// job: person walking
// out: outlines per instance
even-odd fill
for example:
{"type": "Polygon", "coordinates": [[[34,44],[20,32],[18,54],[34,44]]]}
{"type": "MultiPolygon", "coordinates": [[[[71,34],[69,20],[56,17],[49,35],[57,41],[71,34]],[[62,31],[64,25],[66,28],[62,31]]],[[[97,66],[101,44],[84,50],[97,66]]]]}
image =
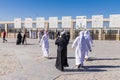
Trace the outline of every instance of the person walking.
{"type": "Polygon", "coordinates": [[[64,71],[64,67],[68,67],[69,66],[67,60],[67,47],[68,43],[66,39],[66,35],[65,32],[61,32],[60,37],[58,36],[55,42],[55,45],[57,45],[57,56],[55,66],[58,70],[63,71],[64,71]]]}
{"type": "Polygon", "coordinates": [[[40,42],[42,38],[42,33],[39,29],[38,34],[38,41],[40,44],[40,42]]]}
{"type": "Polygon", "coordinates": [[[85,53],[88,47],[89,51],[91,51],[91,49],[89,43],[86,42],[84,35],[84,31],[81,31],[79,34],[79,35],[74,41],[72,45],[72,48],[75,48],[75,63],[77,67],[78,68],[83,67],[84,64],[82,63],[84,63],[85,53]]]}
{"type": "Polygon", "coordinates": [[[42,38],[40,42],[40,46],[42,46],[43,57],[48,58],[49,56],[49,41],[48,32],[46,31],[44,31],[44,36],[43,34],[42,38]]]}
{"type": "Polygon", "coordinates": [[[21,44],[22,40],[22,36],[20,31],[17,36],[17,38],[16,45],[17,45],[21,44]]]}
{"type": "MultiPolygon", "coordinates": [[[[87,44],[90,44],[90,48],[93,44],[93,41],[90,35],[90,32],[87,30],[85,30],[84,33],[85,40],[89,43],[87,44]]],[[[85,59],[86,61],[89,60],[88,53],[89,53],[89,49],[88,47],[85,53],[85,59]]]]}
{"type": "Polygon", "coordinates": [[[6,36],[6,31],[4,29],[3,34],[3,43],[6,41],[7,42],[6,38],[5,40],[6,36]]]}
{"type": "Polygon", "coordinates": [[[27,42],[26,38],[27,36],[25,32],[23,35],[22,43],[23,45],[26,44],[27,46],[27,42]]]}

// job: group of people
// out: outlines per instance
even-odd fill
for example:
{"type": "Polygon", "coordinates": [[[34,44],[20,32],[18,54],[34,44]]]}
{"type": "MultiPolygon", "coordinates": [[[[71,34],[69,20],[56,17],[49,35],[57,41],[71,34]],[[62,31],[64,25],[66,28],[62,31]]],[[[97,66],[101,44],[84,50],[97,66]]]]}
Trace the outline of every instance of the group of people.
{"type": "MultiPolygon", "coordinates": [[[[40,37],[38,37],[38,41],[40,42],[40,46],[42,47],[43,57],[44,57],[48,58],[49,56],[49,32],[45,30],[43,36],[42,34],[42,38],[40,33],[40,37]]],[[[69,42],[70,35],[66,35],[67,37],[66,38],[68,41],[69,42]]],[[[60,35],[60,32],[58,32],[56,38],[58,39],[60,35]]]]}
{"type": "MultiPolygon", "coordinates": [[[[82,67],[84,66],[83,62],[84,64],[84,60],[88,60],[88,53],[92,51],[91,46],[93,43],[92,38],[91,40],[90,32],[87,30],[83,30],[85,31],[80,31],[79,34],[80,35],[76,37],[72,45],[72,48],[75,48],[75,64],[77,67],[78,68],[82,67]]],[[[69,43],[70,35],[70,33],[68,32],[63,31],[60,33],[59,31],[57,34],[55,42],[55,45],[57,45],[57,54],[55,66],[57,69],[63,71],[64,69],[64,67],[69,67],[68,61],[67,58],[67,47],[69,43]]],[[[43,57],[48,58],[49,58],[49,35],[48,31],[44,31],[44,33],[43,35],[41,31],[39,31],[38,34],[38,40],[40,44],[41,48],[42,46],[43,57]]],[[[26,34],[24,33],[22,38],[21,32],[20,31],[17,36],[17,39],[16,44],[18,45],[22,43],[23,45],[26,41],[26,45],[27,43],[26,38],[26,34]]],[[[6,34],[5,30],[3,33],[3,44],[6,41],[7,42],[6,38],[5,40],[6,34]]]]}
{"type": "Polygon", "coordinates": [[[23,44],[27,44],[26,38],[26,34],[24,33],[22,38],[21,32],[18,32],[17,37],[16,45],[20,45],[22,43],[23,44]]]}
{"type": "Polygon", "coordinates": [[[34,39],[38,38],[37,37],[37,32],[32,30],[29,30],[29,38],[34,39]]]}
{"type": "MultiPolygon", "coordinates": [[[[75,63],[77,67],[78,68],[83,67],[83,63],[85,59],[88,60],[88,54],[89,50],[90,52],[92,51],[91,46],[93,43],[92,38],[91,40],[90,32],[87,30],[83,31],[80,31],[79,35],[74,41],[72,45],[72,48],[75,48],[75,63]]],[[[57,54],[56,63],[55,65],[57,69],[63,71],[64,69],[64,67],[68,67],[69,66],[67,60],[67,46],[69,42],[69,39],[67,39],[68,37],[66,33],[65,32],[61,32],[60,36],[56,39],[55,43],[57,46],[57,54]]]]}
{"type": "MultiPolygon", "coordinates": [[[[90,52],[92,51],[91,46],[93,43],[92,38],[91,40],[90,32],[87,30],[83,30],[85,31],[80,31],[79,34],[78,38],[77,36],[72,45],[72,48],[75,48],[75,63],[77,67],[78,68],[83,67],[84,60],[88,60],[88,54],[89,50],[90,52]]],[[[63,71],[64,71],[64,67],[69,67],[68,61],[67,58],[67,47],[69,43],[70,35],[70,34],[64,31],[60,32],[62,33],[58,32],[57,34],[55,42],[55,45],[57,45],[57,54],[55,66],[58,70],[63,71]]],[[[43,57],[48,58],[49,56],[49,38],[48,31],[44,31],[44,34],[41,39],[40,44],[42,48],[43,53],[43,57]]]]}
{"type": "MultiPolygon", "coordinates": [[[[56,65],[55,65],[57,69],[62,70],[65,68],[63,67],[68,67],[69,65],[68,66],[67,55],[67,46],[69,42],[69,37],[70,39],[69,35],[67,35],[66,36],[65,31],[64,31],[60,33],[58,31],[56,38],[57,38],[55,42],[55,44],[56,44],[58,49],[57,50],[57,56],[56,61],[56,65]]],[[[41,39],[40,44],[42,48],[43,56],[43,57],[48,58],[49,58],[49,38],[48,31],[44,31],[44,34],[41,39]]]]}

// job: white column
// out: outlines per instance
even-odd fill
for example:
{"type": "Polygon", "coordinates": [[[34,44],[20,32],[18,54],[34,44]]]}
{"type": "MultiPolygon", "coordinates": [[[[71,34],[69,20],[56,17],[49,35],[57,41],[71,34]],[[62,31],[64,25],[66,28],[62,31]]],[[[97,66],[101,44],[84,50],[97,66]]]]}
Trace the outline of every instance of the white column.
{"type": "Polygon", "coordinates": [[[74,39],[75,34],[74,29],[73,22],[71,22],[70,34],[70,39],[74,39]]]}
{"type": "Polygon", "coordinates": [[[102,40],[102,29],[99,29],[98,40],[102,40]]]}

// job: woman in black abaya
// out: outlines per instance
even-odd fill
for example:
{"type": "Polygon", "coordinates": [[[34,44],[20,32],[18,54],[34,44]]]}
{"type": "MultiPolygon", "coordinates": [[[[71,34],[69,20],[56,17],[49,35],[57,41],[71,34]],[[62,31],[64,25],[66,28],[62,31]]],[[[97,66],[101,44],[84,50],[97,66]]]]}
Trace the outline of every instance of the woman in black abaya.
{"type": "Polygon", "coordinates": [[[61,37],[58,37],[55,42],[55,43],[57,46],[57,55],[56,64],[55,65],[57,69],[63,71],[64,69],[64,67],[68,67],[69,66],[67,60],[67,48],[68,42],[66,38],[65,32],[62,32],[61,35],[61,37]]]}

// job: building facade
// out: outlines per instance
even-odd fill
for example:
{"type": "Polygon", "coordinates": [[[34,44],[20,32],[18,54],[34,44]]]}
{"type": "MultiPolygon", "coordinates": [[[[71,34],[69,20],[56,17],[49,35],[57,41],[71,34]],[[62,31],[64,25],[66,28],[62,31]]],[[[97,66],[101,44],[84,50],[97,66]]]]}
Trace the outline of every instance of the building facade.
{"type": "Polygon", "coordinates": [[[76,19],[72,19],[72,17],[70,16],[65,16],[61,18],[63,19],[59,20],[58,17],[49,17],[48,21],[47,19],[46,21],[44,17],[35,18],[37,19],[33,21],[32,18],[25,18],[25,21],[21,21],[21,18],[16,18],[12,21],[0,21],[0,36],[2,36],[2,33],[4,29],[7,33],[7,37],[9,38],[11,37],[15,38],[18,32],[19,31],[23,32],[27,32],[29,35],[29,31],[31,30],[37,32],[40,30],[48,30],[50,32],[54,32],[52,33],[56,34],[56,32],[64,30],[68,32],[70,32],[70,38],[73,39],[77,36],[79,31],[86,29],[90,31],[91,35],[94,40],[120,40],[120,25],[119,21],[120,19],[120,15],[116,14],[118,15],[110,15],[110,17],[108,18],[103,18],[103,15],[93,15],[91,19],[87,19],[87,17],[85,16],[76,16],[76,19]]]}

